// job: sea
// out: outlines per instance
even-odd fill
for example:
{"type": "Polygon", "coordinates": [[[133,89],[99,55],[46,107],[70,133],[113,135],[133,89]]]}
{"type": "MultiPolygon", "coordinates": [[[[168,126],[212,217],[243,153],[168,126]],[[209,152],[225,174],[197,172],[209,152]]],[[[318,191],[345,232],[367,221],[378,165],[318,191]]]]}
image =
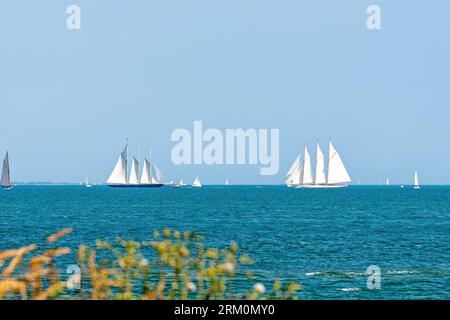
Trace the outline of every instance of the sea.
{"type": "Polygon", "coordinates": [[[0,190],[0,250],[15,248],[28,244],[45,242],[46,236],[62,228],[74,227],[73,233],[61,240],[62,244],[75,248],[82,243],[94,245],[96,239],[112,241],[118,237],[137,240],[150,240],[154,229],[169,228],[184,231],[196,231],[203,236],[207,245],[222,247],[233,241],[237,242],[241,251],[257,261],[251,268],[257,278],[268,286],[275,279],[300,282],[302,289],[297,296],[301,299],[450,299],[450,186],[424,186],[417,191],[410,186],[351,186],[339,189],[296,189],[283,186],[206,186],[199,188],[116,189],[105,186],[86,187],[77,185],[57,186],[20,185],[12,190],[0,190]],[[374,275],[380,281],[374,283],[374,275]]]}

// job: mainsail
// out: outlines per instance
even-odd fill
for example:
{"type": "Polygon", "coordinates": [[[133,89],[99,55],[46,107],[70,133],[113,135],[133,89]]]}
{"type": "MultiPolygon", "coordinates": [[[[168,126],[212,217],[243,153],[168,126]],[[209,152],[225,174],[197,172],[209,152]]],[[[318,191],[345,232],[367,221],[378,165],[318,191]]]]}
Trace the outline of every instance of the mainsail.
{"type": "Polygon", "coordinates": [[[130,184],[135,185],[133,184],[138,184],[139,182],[138,178],[139,162],[134,156],[133,158],[129,183],[130,184]]]}
{"type": "Polygon", "coordinates": [[[7,151],[3,162],[2,174],[1,179],[1,184],[3,188],[10,188],[11,186],[10,175],[9,160],[9,156],[7,151]]]}
{"type": "Polygon", "coordinates": [[[308,151],[306,145],[304,149],[303,164],[300,176],[300,184],[306,185],[308,184],[312,184],[313,182],[312,174],[311,159],[308,151]]]}
{"type": "Polygon", "coordinates": [[[142,173],[140,181],[140,184],[150,184],[151,182],[151,171],[150,162],[146,159],[145,159],[142,173]]]}
{"type": "Polygon", "coordinates": [[[317,143],[316,167],[315,170],[315,180],[314,184],[319,185],[324,184],[326,183],[325,168],[325,162],[324,155],[321,150],[319,143],[317,143]]]}
{"type": "Polygon", "coordinates": [[[291,165],[285,177],[285,184],[289,185],[293,184],[293,182],[298,180],[298,176],[301,156],[300,153],[291,165]]]}
{"type": "Polygon", "coordinates": [[[120,155],[118,160],[114,168],[112,173],[107,181],[107,184],[115,185],[116,184],[127,184],[128,182],[128,174],[127,170],[128,166],[128,145],[126,145],[124,149],[120,155]]]}
{"type": "Polygon", "coordinates": [[[163,177],[160,171],[156,165],[156,164],[153,163],[151,166],[152,170],[151,169],[152,174],[151,178],[152,184],[161,184],[163,179],[163,177]]]}
{"type": "Polygon", "coordinates": [[[327,184],[341,184],[350,183],[351,179],[341,159],[339,154],[334,147],[330,140],[329,149],[328,172],[328,177],[327,184]]]}
{"type": "Polygon", "coordinates": [[[417,171],[415,171],[414,180],[414,187],[418,188],[419,187],[419,183],[417,171]]]}

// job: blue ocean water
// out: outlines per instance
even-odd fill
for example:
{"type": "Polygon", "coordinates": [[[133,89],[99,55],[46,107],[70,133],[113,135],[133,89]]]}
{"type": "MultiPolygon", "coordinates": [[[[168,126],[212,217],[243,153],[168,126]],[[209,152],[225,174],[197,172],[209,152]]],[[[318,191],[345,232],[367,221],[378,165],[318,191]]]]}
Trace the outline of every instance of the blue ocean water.
{"type": "Polygon", "coordinates": [[[64,244],[74,247],[81,243],[94,244],[96,239],[113,240],[117,237],[139,240],[149,240],[154,229],[167,227],[180,230],[195,230],[202,234],[209,245],[224,246],[233,240],[239,243],[241,249],[256,260],[255,271],[266,283],[275,278],[298,281],[304,286],[299,298],[309,299],[450,299],[450,187],[426,186],[417,191],[407,186],[403,189],[397,186],[352,186],[341,189],[294,189],[280,186],[206,186],[202,188],[114,189],[103,186],[88,188],[80,186],[18,186],[10,191],[0,190],[0,250],[14,248],[34,242],[43,242],[46,236],[64,227],[74,227],[74,232],[64,240],[64,244]],[[368,290],[366,268],[375,264],[381,269],[381,289],[368,290]]]}

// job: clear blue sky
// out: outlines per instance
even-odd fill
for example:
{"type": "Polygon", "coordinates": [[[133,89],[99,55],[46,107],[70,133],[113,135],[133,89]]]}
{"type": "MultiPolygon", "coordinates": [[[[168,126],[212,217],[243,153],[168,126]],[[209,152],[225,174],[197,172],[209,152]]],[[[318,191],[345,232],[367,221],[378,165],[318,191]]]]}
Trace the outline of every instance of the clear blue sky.
{"type": "Polygon", "coordinates": [[[306,139],[312,146],[317,137],[324,143],[332,136],[355,183],[376,183],[390,177],[392,183],[412,180],[414,170],[419,170],[423,183],[450,183],[450,4],[448,0],[424,1],[374,1],[223,0],[119,1],[55,0],[37,1],[5,0],[0,3],[0,153],[10,149],[13,179],[17,181],[82,181],[86,173],[94,181],[101,182],[106,180],[127,137],[131,140],[152,141],[156,160],[165,176],[190,181],[198,173],[205,183],[222,182],[227,175],[232,183],[279,183],[306,139]],[[171,131],[180,127],[192,128],[193,120],[203,120],[205,127],[228,128],[280,128],[280,173],[276,176],[259,176],[259,166],[175,166],[170,162],[171,131]],[[371,4],[380,5],[382,12],[382,31],[369,31],[366,27],[366,7],[371,4]],[[81,31],[66,30],[66,8],[70,3],[81,6],[81,31]]]}

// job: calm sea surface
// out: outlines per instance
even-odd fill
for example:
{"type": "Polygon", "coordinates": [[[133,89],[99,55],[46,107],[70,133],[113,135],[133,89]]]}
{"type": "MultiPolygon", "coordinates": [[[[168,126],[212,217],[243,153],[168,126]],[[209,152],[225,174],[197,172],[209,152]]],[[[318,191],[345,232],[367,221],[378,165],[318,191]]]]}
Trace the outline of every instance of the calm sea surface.
{"type": "Polygon", "coordinates": [[[208,186],[198,189],[191,188],[177,189],[168,188],[152,189],[112,189],[102,185],[89,188],[78,186],[19,186],[10,191],[0,190],[0,250],[14,248],[31,243],[44,241],[46,236],[64,227],[73,226],[75,232],[61,242],[74,248],[81,243],[94,244],[95,239],[113,240],[117,237],[139,240],[149,240],[154,229],[166,227],[182,230],[195,230],[201,233],[209,245],[223,246],[233,240],[239,243],[241,249],[257,261],[254,269],[264,283],[276,277],[299,281],[305,289],[298,295],[304,299],[409,299],[450,298],[450,187],[426,186],[419,190],[394,186],[372,187],[358,186],[341,189],[293,189],[280,186],[208,186]],[[381,270],[381,290],[368,290],[366,270],[369,265],[378,265],[381,270]]]}

